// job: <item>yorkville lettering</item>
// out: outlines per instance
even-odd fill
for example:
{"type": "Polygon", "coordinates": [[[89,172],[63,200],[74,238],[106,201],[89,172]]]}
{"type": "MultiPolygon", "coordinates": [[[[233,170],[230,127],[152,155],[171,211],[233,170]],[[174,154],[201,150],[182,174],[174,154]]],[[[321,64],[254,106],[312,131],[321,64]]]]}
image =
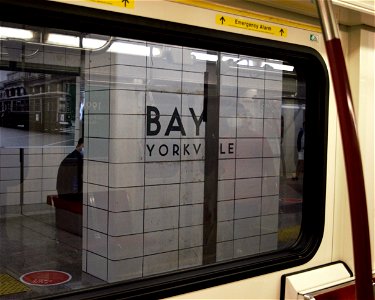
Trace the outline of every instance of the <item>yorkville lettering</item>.
{"type": "Polygon", "coordinates": [[[164,144],[158,146],[156,150],[155,148],[155,144],[146,144],[146,147],[148,151],[147,153],[150,157],[154,155],[154,154],[158,154],[161,156],[165,156],[169,154],[173,156],[186,155],[191,155],[191,153],[196,153],[194,154],[198,155],[201,147],[201,143],[197,144],[193,143],[194,144],[186,144],[184,143],[180,145],[175,143],[170,145],[164,144]]]}
{"type": "MultiPolygon", "coordinates": [[[[158,108],[154,106],[146,106],[146,136],[156,136],[164,133],[164,136],[169,136],[171,132],[180,132],[183,137],[187,136],[186,131],[180,115],[177,108],[175,108],[169,121],[167,128],[164,130],[160,121],[160,112],[158,108]]],[[[182,143],[178,144],[174,143],[166,143],[159,145],[152,143],[146,143],[147,155],[149,157],[157,156],[164,157],[168,155],[173,156],[189,156],[192,154],[203,157],[202,143],[182,143]]],[[[200,132],[200,127],[203,121],[203,113],[198,118],[193,108],[189,108],[190,115],[195,125],[195,136],[199,138],[200,132]]],[[[234,154],[234,143],[228,143],[227,145],[219,144],[220,154],[234,154]]]]}

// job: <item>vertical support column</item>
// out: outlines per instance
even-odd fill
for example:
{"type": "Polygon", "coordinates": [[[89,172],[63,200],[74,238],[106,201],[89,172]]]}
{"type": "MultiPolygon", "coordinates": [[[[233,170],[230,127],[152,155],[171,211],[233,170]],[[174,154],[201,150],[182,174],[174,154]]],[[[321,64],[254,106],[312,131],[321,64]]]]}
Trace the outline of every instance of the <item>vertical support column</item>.
{"type": "MultiPolygon", "coordinates": [[[[81,56],[80,62],[81,62],[80,68],[81,72],[80,76],[79,95],[79,107],[78,112],[79,116],[75,118],[77,122],[78,121],[75,129],[78,134],[78,139],[76,134],[75,136],[78,141],[79,138],[84,136],[84,123],[85,125],[84,118],[83,108],[85,105],[85,84],[86,80],[85,75],[85,66],[86,62],[85,60],[86,52],[85,50],[81,50],[80,56],[81,56]],[[78,126],[80,128],[77,128],[77,124],[78,126]],[[82,117],[81,115],[82,112],[82,117]]],[[[83,47],[82,41],[82,37],[80,40],[80,47],[83,47]]]]}
{"type": "Polygon", "coordinates": [[[219,98],[219,64],[216,62],[212,62],[208,61],[205,76],[204,90],[205,104],[204,110],[205,116],[205,170],[204,193],[203,243],[203,264],[207,264],[216,262],[216,257],[217,223],[217,202],[218,180],[218,165],[219,129],[219,107],[220,103],[219,98]]]}
{"type": "Polygon", "coordinates": [[[23,213],[24,195],[24,148],[20,148],[20,206],[21,214],[23,213]]]}
{"type": "Polygon", "coordinates": [[[334,88],[342,140],[343,144],[344,156],[349,197],[354,259],[356,290],[356,299],[369,299],[373,298],[371,263],[370,238],[369,232],[367,204],[363,168],[358,136],[357,122],[355,119],[351,90],[343,52],[337,25],[333,13],[332,2],[320,0],[316,2],[321,23],[322,30],[324,35],[327,54],[331,68],[331,74],[334,88]]]}

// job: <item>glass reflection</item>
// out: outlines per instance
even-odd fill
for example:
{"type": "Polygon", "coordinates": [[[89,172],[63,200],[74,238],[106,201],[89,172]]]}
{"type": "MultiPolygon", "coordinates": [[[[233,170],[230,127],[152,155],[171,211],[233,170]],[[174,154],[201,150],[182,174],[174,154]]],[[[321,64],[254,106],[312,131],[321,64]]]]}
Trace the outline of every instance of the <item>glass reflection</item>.
{"type": "MultiPolygon", "coordinates": [[[[61,263],[49,257],[48,267],[74,268],[74,281],[88,280],[90,285],[132,279],[275,251],[288,247],[296,241],[300,230],[301,216],[303,171],[302,162],[304,146],[303,130],[306,90],[303,75],[286,61],[124,39],[114,38],[111,45],[98,51],[80,51],[70,48],[64,49],[61,45],[78,47],[80,42],[90,41],[96,46],[112,39],[106,36],[99,39],[79,38],[83,34],[62,32],[58,36],[49,34],[50,42],[60,45],[38,47],[27,60],[28,71],[15,68],[0,71],[0,92],[1,208],[19,210],[30,217],[25,221],[55,253],[63,256],[62,250],[52,243],[58,241],[73,260],[64,257],[61,263]],[[60,175],[60,163],[66,158],[78,160],[80,165],[66,163],[61,166],[75,170],[69,175],[60,175]],[[83,145],[79,139],[84,134],[86,150],[84,158],[79,153],[83,145]]],[[[2,61],[15,65],[22,56],[22,48],[7,44],[2,61]]],[[[20,237],[17,241],[21,249],[29,242],[20,237]]],[[[46,262],[37,258],[34,265],[40,267],[46,262]]],[[[11,241],[8,237],[1,241],[2,245],[11,241]]],[[[16,271],[22,273],[26,269],[22,266],[16,271]]]]}

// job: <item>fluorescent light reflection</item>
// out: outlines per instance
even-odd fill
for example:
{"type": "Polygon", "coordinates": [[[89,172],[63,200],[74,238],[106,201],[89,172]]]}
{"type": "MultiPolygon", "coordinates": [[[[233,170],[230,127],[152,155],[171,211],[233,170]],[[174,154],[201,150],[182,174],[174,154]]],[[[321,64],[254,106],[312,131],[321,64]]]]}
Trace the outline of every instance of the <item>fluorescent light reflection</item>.
{"type": "Polygon", "coordinates": [[[275,70],[286,71],[290,71],[291,73],[294,69],[294,66],[280,64],[276,63],[266,62],[262,62],[261,67],[269,66],[273,68],[275,70]]]}
{"type": "MultiPolygon", "coordinates": [[[[108,52],[123,54],[142,56],[159,56],[161,55],[161,49],[159,48],[146,46],[138,44],[134,44],[123,42],[113,42],[109,48],[108,52]]],[[[65,35],[61,34],[49,33],[47,39],[47,43],[51,44],[68,46],[73,47],[80,48],[80,38],[77,36],[65,35]]],[[[87,49],[99,49],[105,45],[109,41],[99,39],[89,38],[82,38],[82,48],[87,49]]]]}
{"type": "Polygon", "coordinates": [[[97,49],[103,47],[107,42],[106,40],[102,40],[90,38],[83,38],[83,43],[82,41],[83,47],[83,48],[90,49],[97,49]]]}
{"type": "Polygon", "coordinates": [[[301,110],[299,109],[305,110],[306,106],[305,104],[282,104],[282,109],[286,109],[301,110]]]}
{"type": "MultiPolygon", "coordinates": [[[[249,67],[257,67],[257,63],[253,60],[252,59],[238,58],[227,56],[223,56],[222,59],[223,62],[235,63],[238,66],[229,66],[229,68],[234,68],[246,70],[249,70],[249,67]]],[[[264,68],[267,66],[271,67],[273,70],[288,71],[292,72],[294,70],[294,66],[286,65],[279,62],[281,61],[276,61],[278,62],[262,62],[258,68],[264,68]]],[[[208,60],[207,57],[199,57],[203,60],[208,60]]],[[[257,71],[261,71],[263,70],[257,69],[253,69],[252,70],[257,71]]],[[[201,52],[200,55],[202,55],[201,52]]]]}
{"type": "Polygon", "coordinates": [[[29,30],[12,28],[10,27],[0,27],[0,37],[3,38],[9,38],[24,39],[28,40],[33,38],[33,32],[29,30]]]}
{"type": "Polygon", "coordinates": [[[75,47],[79,47],[79,37],[77,36],[73,36],[60,34],[50,33],[47,38],[47,43],[52,44],[68,46],[75,47]]]}
{"type": "Polygon", "coordinates": [[[205,61],[209,61],[216,62],[218,60],[218,56],[216,55],[204,53],[198,52],[191,52],[191,56],[198,60],[205,61]]]}
{"type": "MultiPolygon", "coordinates": [[[[60,45],[79,48],[80,46],[80,38],[77,36],[68,35],[52,33],[49,33],[47,37],[47,43],[56,45],[60,45]]],[[[83,38],[82,41],[82,47],[86,49],[97,49],[102,47],[108,42],[105,40],[103,40],[91,38],[83,38]]]]}
{"type": "Polygon", "coordinates": [[[222,59],[223,62],[226,62],[232,60],[234,62],[238,62],[239,60],[239,58],[232,57],[228,56],[223,56],[222,59]]]}
{"type": "Polygon", "coordinates": [[[134,55],[141,56],[145,56],[147,57],[151,55],[154,56],[159,56],[161,55],[161,51],[159,48],[146,46],[143,45],[133,44],[122,42],[114,42],[110,47],[108,50],[110,52],[122,54],[134,55]]]}
{"type": "Polygon", "coordinates": [[[252,60],[242,59],[244,60],[240,60],[237,64],[241,66],[247,66],[251,67],[255,66],[254,62],[252,60]]]}

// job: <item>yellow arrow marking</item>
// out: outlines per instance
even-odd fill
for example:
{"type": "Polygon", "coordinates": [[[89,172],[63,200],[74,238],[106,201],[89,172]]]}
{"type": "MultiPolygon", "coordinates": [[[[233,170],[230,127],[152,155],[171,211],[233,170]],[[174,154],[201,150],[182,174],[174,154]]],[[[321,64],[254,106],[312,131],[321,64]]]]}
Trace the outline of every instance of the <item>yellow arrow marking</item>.
{"type": "Polygon", "coordinates": [[[120,7],[124,8],[133,9],[135,6],[135,0],[84,0],[87,2],[93,2],[103,4],[120,7]]]}

